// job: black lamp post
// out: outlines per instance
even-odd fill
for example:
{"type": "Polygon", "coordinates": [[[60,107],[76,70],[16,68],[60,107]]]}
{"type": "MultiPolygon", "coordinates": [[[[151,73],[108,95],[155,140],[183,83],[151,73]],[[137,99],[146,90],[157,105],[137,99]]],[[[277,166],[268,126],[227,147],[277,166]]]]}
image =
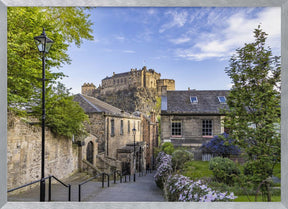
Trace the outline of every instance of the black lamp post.
{"type": "Polygon", "coordinates": [[[43,27],[43,31],[41,35],[39,36],[34,37],[35,42],[38,48],[38,49],[42,56],[42,146],[41,165],[41,172],[40,191],[40,200],[41,202],[45,201],[45,180],[43,179],[45,176],[45,54],[49,52],[49,50],[53,43],[53,41],[47,37],[45,33],[45,29],[43,27]]]}
{"type": "Polygon", "coordinates": [[[136,156],[136,149],[135,145],[136,147],[135,142],[136,131],[135,126],[132,130],[134,137],[134,145],[133,143],[134,147],[133,162],[134,178],[133,176],[134,183],[136,180],[136,167],[135,162],[136,164],[135,160],[136,156]]]}

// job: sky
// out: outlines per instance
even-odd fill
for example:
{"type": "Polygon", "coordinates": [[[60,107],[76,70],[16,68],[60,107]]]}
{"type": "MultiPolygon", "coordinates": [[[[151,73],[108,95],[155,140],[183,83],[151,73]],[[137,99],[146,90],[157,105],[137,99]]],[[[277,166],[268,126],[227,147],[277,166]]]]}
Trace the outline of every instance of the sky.
{"type": "Polygon", "coordinates": [[[61,70],[68,76],[61,81],[70,89],[72,94],[81,93],[81,86],[85,83],[92,83],[97,87],[106,76],[112,76],[113,72],[118,73],[126,72],[133,68],[140,69],[144,66],[161,74],[161,79],[174,79],[176,90],[187,90],[188,88],[200,90],[223,90],[230,89],[232,85],[230,79],[225,72],[225,68],[229,67],[229,60],[234,53],[246,43],[254,42],[253,32],[259,25],[268,35],[267,46],[271,47],[273,55],[281,55],[281,7],[255,8],[251,7],[241,8],[215,8],[209,7],[203,8],[199,7],[181,8],[94,8],[89,11],[93,29],[94,41],[84,41],[80,47],[70,46],[68,53],[73,62],[69,65],[65,65],[61,70]]]}

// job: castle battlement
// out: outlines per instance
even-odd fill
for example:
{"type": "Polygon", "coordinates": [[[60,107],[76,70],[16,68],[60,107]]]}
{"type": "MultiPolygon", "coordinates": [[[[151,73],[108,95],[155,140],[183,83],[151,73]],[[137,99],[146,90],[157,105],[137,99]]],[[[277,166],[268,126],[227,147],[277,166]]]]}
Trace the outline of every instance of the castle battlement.
{"type": "Polygon", "coordinates": [[[98,94],[104,95],[108,93],[111,93],[123,90],[128,90],[132,88],[140,88],[155,89],[159,94],[159,88],[161,93],[161,88],[163,85],[167,86],[167,89],[171,90],[175,90],[175,81],[172,79],[160,79],[161,74],[156,72],[154,69],[147,69],[145,65],[142,69],[132,68],[130,71],[122,73],[117,73],[113,72],[112,76],[102,79],[102,83],[97,89],[94,84],[84,83],[82,86],[82,94],[90,96],[95,96],[98,94]]]}

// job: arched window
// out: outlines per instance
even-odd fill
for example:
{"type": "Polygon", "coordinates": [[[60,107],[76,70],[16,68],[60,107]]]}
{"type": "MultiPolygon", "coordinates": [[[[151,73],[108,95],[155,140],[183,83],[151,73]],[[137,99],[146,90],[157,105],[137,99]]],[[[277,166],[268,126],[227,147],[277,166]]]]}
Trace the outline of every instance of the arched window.
{"type": "Polygon", "coordinates": [[[86,160],[92,164],[93,164],[93,159],[94,151],[93,146],[94,148],[93,144],[94,143],[90,141],[87,146],[86,155],[86,160]]]}

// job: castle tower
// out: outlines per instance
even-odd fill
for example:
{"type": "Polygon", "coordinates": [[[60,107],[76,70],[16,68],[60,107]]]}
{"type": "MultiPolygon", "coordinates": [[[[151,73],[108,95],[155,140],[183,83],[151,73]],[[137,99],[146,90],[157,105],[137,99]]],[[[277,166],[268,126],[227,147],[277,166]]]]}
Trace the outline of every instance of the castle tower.
{"type": "Polygon", "coordinates": [[[89,84],[91,83],[84,83],[81,87],[81,94],[89,96],[92,96],[93,95],[93,91],[97,88],[96,87],[93,83],[89,84]]]}
{"type": "Polygon", "coordinates": [[[175,89],[175,80],[173,79],[161,79],[157,80],[157,92],[159,97],[161,95],[162,87],[166,86],[168,91],[174,91],[175,89]]]}

